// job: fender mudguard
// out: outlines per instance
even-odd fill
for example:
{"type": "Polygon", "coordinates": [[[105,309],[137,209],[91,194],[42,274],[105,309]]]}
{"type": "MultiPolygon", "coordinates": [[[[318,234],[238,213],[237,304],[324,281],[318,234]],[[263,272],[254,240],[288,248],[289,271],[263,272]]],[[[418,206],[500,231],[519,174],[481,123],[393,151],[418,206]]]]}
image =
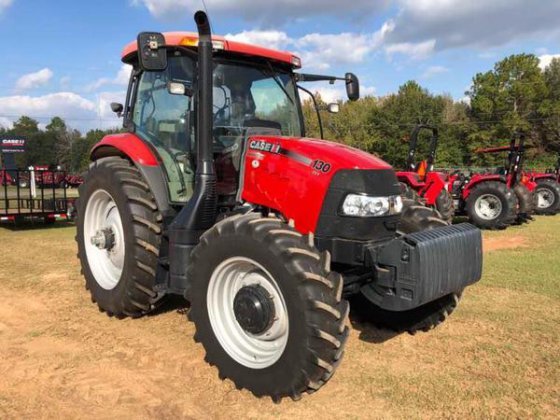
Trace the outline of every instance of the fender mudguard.
{"type": "Polygon", "coordinates": [[[154,150],[145,142],[136,135],[131,133],[120,133],[106,136],[98,143],[93,147],[90,153],[90,159],[94,161],[101,158],[113,156],[119,156],[131,160],[140,171],[148,184],[154,196],[159,209],[164,215],[174,212],[170,205],[168,190],[165,174],[154,150]]]}

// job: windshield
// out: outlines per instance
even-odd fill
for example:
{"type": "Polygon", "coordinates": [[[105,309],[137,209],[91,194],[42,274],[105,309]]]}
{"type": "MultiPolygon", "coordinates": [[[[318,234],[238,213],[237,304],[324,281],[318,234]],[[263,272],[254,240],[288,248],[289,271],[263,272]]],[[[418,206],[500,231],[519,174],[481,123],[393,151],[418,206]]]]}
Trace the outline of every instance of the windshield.
{"type": "Polygon", "coordinates": [[[236,127],[240,128],[257,127],[265,127],[279,130],[282,135],[289,136],[302,136],[302,128],[299,102],[297,98],[295,83],[290,73],[278,71],[271,66],[260,67],[237,63],[223,62],[215,65],[213,81],[214,127],[236,127]]]}

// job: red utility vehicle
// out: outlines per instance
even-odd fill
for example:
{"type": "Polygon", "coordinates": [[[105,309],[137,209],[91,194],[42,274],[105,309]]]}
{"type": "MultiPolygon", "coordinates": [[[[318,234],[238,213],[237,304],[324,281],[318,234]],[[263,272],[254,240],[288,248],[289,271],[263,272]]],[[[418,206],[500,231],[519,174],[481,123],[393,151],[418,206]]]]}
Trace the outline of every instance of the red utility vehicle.
{"type": "Polygon", "coordinates": [[[343,80],[350,100],[359,99],[358,79],[349,72],[344,78],[296,73],[301,64],[295,55],[212,36],[205,12],[195,13],[199,33],[143,33],[124,50],[123,61],[133,66],[125,105],[112,104],[112,109],[123,117],[128,133],[106,136],[91,152],[92,165],[80,190],[77,220],[78,251],[87,287],[100,309],[117,318],[141,316],[151,311],[168,294],[179,294],[190,302],[189,317],[197,327],[194,339],[204,345],[207,362],[217,366],[220,378],[230,378],[238,388],[245,388],[258,396],[299,399],[303,393],[316,391],[332,377],[342,358],[348,333],[349,296],[362,295],[383,324],[400,331],[428,330],[445,319],[456,306],[464,288],[481,278],[482,255],[480,231],[470,224],[450,226],[433,216],[432,210],[401,198],[399,183],[392,167],[375,156],[340,144],[305,137],[298,82],[343,80]]]}
{"type": "Polygon", "coordinates": [[[434,171],[434,165],[438,143],[438,132],[437,128],[426,125],[418,125],[413,131],[410,138],[406,171],[397,171],[397,176],[400,182],[403,183],[407,191],[412,190],[423,200],[425,204],[434,208],[438,211],[444,220],[451,222],[454,215],[454,207],[452,198],[448,188],[447,174],[434,171]],[[428,130],[432,134],[429,146],[429,152],[426,160],[416,161],[417,144],[419,135],[422,130],[428,130]]]}

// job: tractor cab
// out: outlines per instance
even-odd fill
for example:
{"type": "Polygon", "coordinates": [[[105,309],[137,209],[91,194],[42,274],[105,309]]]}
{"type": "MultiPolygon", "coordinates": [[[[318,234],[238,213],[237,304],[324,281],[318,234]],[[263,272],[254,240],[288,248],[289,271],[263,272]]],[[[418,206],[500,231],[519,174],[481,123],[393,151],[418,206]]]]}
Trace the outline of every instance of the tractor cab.
{"type": "MultiPolygon", "coordinates": [[[[211,123],[212,129],[212,151],[216,169],[218,197],[226,202],[235,203],[241,167],[241,157],[251,136],[278,136],[304,138],[303,116],[297,81],[344,80],[349,88],[349,97],[356,100],[359,91],[357,78],[351,73],[342,78],[294,73],[301,65],[300,59],[291,53],[276,51],[232,41],[218,36],[212,36],[212,105],[211,123]]],[[[123,51],[123,61],[133,66],[126,105],[114,104],[116,110],[122,113],[125,124],[157,151],[165,168],[170,199],[174,203],[181,204],[187,202],[193,195],[197,162],[197,123],[196,112],[199,100],[198,59],[198,34],[186,32],[175,32],[162,34],[141,34],[138,42],[129,44],[123,51]],[[144,55],[137,52],[154,40],[156,35],[160,37],[158,54],[150,57],[150,66],[142,62],[144,55]]]]}

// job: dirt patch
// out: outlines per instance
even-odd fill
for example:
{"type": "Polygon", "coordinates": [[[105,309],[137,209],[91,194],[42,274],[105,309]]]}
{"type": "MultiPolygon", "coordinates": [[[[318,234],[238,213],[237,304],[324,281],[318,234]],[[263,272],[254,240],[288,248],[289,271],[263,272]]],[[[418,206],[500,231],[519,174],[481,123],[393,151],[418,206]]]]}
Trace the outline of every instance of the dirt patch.
{"type": "MultiPolygon", "coordinates": [[[[76,254],[73,228],[8,233],[0,228],[0,243],[9,243],[10,248],[0,265],[0,418],[160,418],[164,419],[283,418],[391,418],[508,417],[553,417],[560,409],[557,389],[560,373],[555,361],[560,360],[560,306],[557,301],[537,294],[489,287],[484,281],[467,290],[457,311],[444,324],[427,334],[395,335],[364,322],[352,329],[343,362],[331,381],[318,392],[299,401],[283,400],[278,406],[267,399],[257,399],[246,391],[238,391],[230,381],[219,380],[216,369],[204,362],[204,349],[193,341],[194,325],[176,311],[177,305],[168,307],[156,315],[134,320],[117,320],[99,312],[84,287],[76,254]],[[33,258],[22,260],[33,249],[33,258]]],[[[524,237],[509,237],[486,239],[485,250],[524,246],[524,237]]]]}
{"type": "Polygon", "coordinates": [[[512,249],[528,247],[527,238],[523,236],[519,235],[518,236],[496,237],[489,238],[485,237],[483,240],[483,248],[484,252],[496,251],[497,250],[512,249]]]}

